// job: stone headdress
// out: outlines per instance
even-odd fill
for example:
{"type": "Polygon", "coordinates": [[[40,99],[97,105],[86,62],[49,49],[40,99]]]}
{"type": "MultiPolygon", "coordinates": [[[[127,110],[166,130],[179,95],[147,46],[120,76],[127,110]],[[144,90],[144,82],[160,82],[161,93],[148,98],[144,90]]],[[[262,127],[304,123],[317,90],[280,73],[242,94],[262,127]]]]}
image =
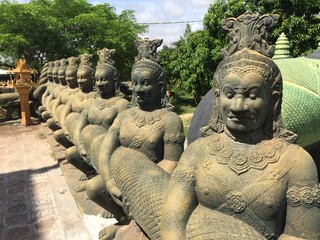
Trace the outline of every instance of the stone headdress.
{"type": "Polygon", "coordinates": [[[81,72],[86,72],[87,76],[92,82],[93,85],[94,83],[94,69],[92,67],[93,63],[92,62],[93,58],[93,54],[88,54],[87,53],[79,55],[80,63],[78,69],[78,73],[81,72]]]}
{"type": "Polygon", "coordinates": [[[67,66],[67,60],[64,58],[60,59],[59,61],[60,65],[59,63],[58,73],[58,77],[61,84],[65,85],[66,83],[65,78],[65,74],[67,66]],[[63,78],[60,77],[59,79],[59,76],[63,76],[63,78]]]}
{"type": "MultiPolygon", "coordinates": [[[[135,57],[135,62],[132,68],[132,72],[136,69],[141,69],[141,70],[145,69],[151,72],[154,77],[161,85],[161,106],[164,107],[173,108],[172,104],[169,104],[166,98],[166,84],[163,70],[160,64],[160,61],[156,54],[157,48],[162,45],[163,39],[156,39],[152,40],[147,38],[137,40],[136,45],[138,50],[138,54],[136,58],[135,57]]],[[[131,105],[135,105],[133,98],[131,105]]]]}
{"type": "Polygon", "coordinates": [[[249,72],[254,72],[260,74],[265,80],[265,86],[270,95],[276,93],[279,97],[277,101],[270,100],[270,104],[267,116],[263,126],[266,135],[272,137],[281,137],[291,142],[296,141],[297,136],[283,127],[281,117],[282,89],[282,77],[279,69],[275,63],[271,59],[274,53],[274,46],[269,46],[265,40],[266,30],[273,27],[279,21],[279,15],[275,14],[271,14],[261,15],[248,11],[237,18],[229,18],[222,20],[222,25],[223,29],[228,30],[231,41],[227,47],[222,52],[224,58],[218,66],[214,75],[213,84],[214,99],[213,104],[213,112],[208,126],[201,129],[202,135],[208,135],[211,131],[222,132],[224,128],[224,124],[218,110],[219,106],[220,89],[226,75],[232,71],[238,74],[245,74],[249,72]]]}
{"type": "Polygon", "coordinates": [[[120,94],[120,89],[119,91],[120,85],[120,80],[118,71],[114,65],[115,63],[116,62],[112,59],[116,51],[117,50],[113,49],[104,48],[102,49],[97,51],[97,55],[99,56],[99,60],[96,67],[96,72],[100,69],[104,69],[111,78],[115,81],[115,87],[117,96],[118,95],[120,94]]]}
{"type": "Polygon", "coordinates": [[[54,61],[50,61],[49,63],[48,61],[47,76],[48,79],[51,83],[53,80],[52,75],[52,71],[54,67],[54,61]]]}

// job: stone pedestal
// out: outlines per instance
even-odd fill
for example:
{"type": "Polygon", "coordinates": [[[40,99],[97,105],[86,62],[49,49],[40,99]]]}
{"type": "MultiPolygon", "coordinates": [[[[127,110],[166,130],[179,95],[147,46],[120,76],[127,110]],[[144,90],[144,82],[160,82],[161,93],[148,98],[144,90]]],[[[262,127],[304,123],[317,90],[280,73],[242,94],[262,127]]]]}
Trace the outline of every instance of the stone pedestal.
{"type": "Polygon", "coordinates": [[[32,125],[32,123],[30,115],[29,96],[29,92],[31,88],[29,85],[16,85],[16,88],[19,94],[20,99],[21,115],[21,125],[27,126],[32,125]]]}

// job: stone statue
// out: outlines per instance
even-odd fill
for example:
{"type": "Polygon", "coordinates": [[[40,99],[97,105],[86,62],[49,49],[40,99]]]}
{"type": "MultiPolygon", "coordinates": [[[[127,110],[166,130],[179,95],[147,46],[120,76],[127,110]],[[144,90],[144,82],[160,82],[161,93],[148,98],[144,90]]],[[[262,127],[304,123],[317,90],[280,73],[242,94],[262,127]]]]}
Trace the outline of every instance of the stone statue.
{"type": "MultiPolygon", "coordinates": [[[[68,63],[65,70],[65,78],[68,87],[62,90],[57,100],[58,100],[56,104],[58,105],[53,113],[53,118],[58,126],[61,128],[61,122],[64,122],[66,117],[70,112],[70,105],[71,97],[78,93],[81,90],[78,88],[77,75],[78,61],[78,57],[70,57],[67,59],[68,63]]],[[[66,148],[71,147],[72,143],[66,138],[62,129],[54,131],[54,139],[66,148]]]]}
{"type": "MultiPolygon", "coordinates": [[[[263,41],[267,28],[272,26],[278,19],[277,15],[259,15],[255,13],[247,12],[237,18],[230,18],[223,21],[230,29],[232,42],[224,52],[225,58],[218,66],[214,76],[213,90],[214,96],[213,111],[209,124],[202,129],[205,137],[198,139],[186,148],[181,157],[177,166],[171,176],[159,167],[153,164],[141,153],[130,149],[124,154],[120,147],[112,156],[110,163],[111,181],[117,184],[117,191],[110,190],[115,195],[121,193],[124,210],[140,226],[150,239],[289,239],[320,239],[320,210],[319,199],[320,189],[317,172],[314,161],[306,151],[294,143],[298,136],[284,128],[281,121],[282,79],[279,69],[271,59],[272,48],[263,41]],[[128,162],[128,156],[136,160],[128,162]]],[[[116,236],[116,239],[125,239],[116,236]]]]}
{"type": "MultiPolygon", "coordinates": [[[[47,83],[46,84],[46,89],[44,93],[42,94],[41,99],[42,106],[39,107],[39,111],[41,114],[45,112],[46,110],[46,100],[50,95],[54,87],[52,75],[52,71],[54,66],[54,62],[52,61],[50,62],[48,62],[48,66],[46,72],[47,83]]],[[[46,121],[49,117],[44,114],[43,119],[46,121]]]]}
{"type": "Polygon", "coordinates": [[[46,107],[46,111],[42,112],[42,118],[45,120],[49,120],[47,119],[51,118],[51,103],[57,96],[59,92],[60,91],[57,91],[59,85],[58,72],[60,64],[60,60],[57,60],[53,62],[53,67],[51,73],[52,84],[51,85],[50,94],[45,98],[45,102],[42,104],[46,107]]]}
{"type": "MultiPolygon", "coordinates": [[[[81,114],[83,110],[89,107],[95,99],[99,96],[97,92],[93,91],[94,83],[94,70],[91,63],[93,56],[92,54],[83,54],[79,56],[80,60],[80,64],[78,68],[77,75],[77,79],[80,91],[72,96],[67,104],[66,109],[63,114],[68,113],[66,117],[61,119],[60,124],[64,134],[71,143],[76,146],[80,146],[80,136],[83,124],[87,122],[87,118],[81,114]]],[[[66,150],[66,159],[71,163],[78,162],[80,158],[76,147],[71,147],[66,150]]],[[[81,178],[81,180],[85,180],[88,173],[90,176],[93,169],[85,164],[83,164],[81,170],[86,173],[81,178]]]]}
{"type": "Polygon", "coordinates": [[[47,76],[47,72],[49,64],[47,63],[46,62],[42,69],[39,78],[39,82],[38,80],[39,85],[35,90],[33,93],[33,98],[39,100],[37,101],[41,101],[42,96],[46,90],[47,86],[48,79],[47,76]]]}
{"type": "Polygon", "coordinates": [[[63,59],[65,58],[59,60],[59,65],[55,71],[57,71],[57,76],[54,77],[54,80],[57,82],[55,87],[52,93],[53,95],[53,99],[48,105],[48,112],[50,112],[51,118],[47,120],[47,123],[48,127],[54,131],[59,129],[60,128],[57,124],[54,117],[52,117],[56,115],[56,110],[61,103],[60,99],[61,93],[62,95],[63,90],[67,88],[67,84],[66,80],[65,75],[67,64],[67,59],[63,59]]]}
{"type": "MultiPolygon", "coordinates": [[[[118,187],[119,182],[114,179],[113,174],[114,166],[111,166],[111,162],[116,162],[122,158],[130,165],[138,160],[135,156],[143,156],[151,164],[159,167],[169,174],[173,171],[177,164],[183,149],[184,138],[182,122],[178,115],[167,108],[167,104],[165,100],[165,80],[163,76],[163,71],[161,67],[154,56],[154,45],[152,40],[148,46],[145,40],[141,40],[142,48],[151,54],[145,55],[134,63],[131,74],[133,98],[132,107],[120,113],[115,120],[104,139],[99,151],[99,171],[101,175],[100,183],[106,186],[107,191],[119,206],[112,204],[104,206],[109,212],[113,213],[117,220],[121,220],[124,215],[122,208],[122,192],[118,187]]],[[[104,233],[112,234],[107,227],[107,231],[101,231],[101,238],[104,233]]],[[[145,174],[142,170],[139,175],[145,174]]],[[[107,193],[105,198],[108,198],[107,193]]]]}
{"type": "Polygon", "coordinates": [[[80,139],[80,146],[78,146],[79,152],[87,158],[84,159],[98,171],[98,152],[104,136],[118,114],[128,108],[128,102],[119,91],[120,83],[119,75],[117,69],[113,66],[114,64],[112,57],[115,52],[115,49],[109,49],[105,48],[98,51],[99,61],[96,67],[95,78],[95,83],[96,89],[100,96],[94,100],[94,102],[81,112],[87,118],[87,122],[82,127],[80,139]]]}
{"type": "MultiPolygon", "coordinates": [[[[306,149],[313,157],[320,168],[320,162],[317,158],[317,153],[319,157],[320,131],[320,60],[316,58],[304,57],[294,58],[290,57],[288,41],[284,34],[281,34],[276,43],[275,48],[275,54],[272,58],[281,71],[283,82],[283,96],[281,114],[284,127],[299,135],[296,143],[306,149]],[[304,106],[304,111],[301,111],[301,106],[304,106]]],[[[201,137],[200,128],[208,124],[212,111],[212,106],[209,104],[214,100],[212,88],[203,98],[195,110],[189,129],[188,140],[188,144],[192,143],[195,139],[201,137]]]]}
{"type": "Polygon", "coordinates": [[[76,145],[69,149],[68,148],[68,153],[73,152],[74,157],[68,158],[74,166],[81,170],[82,170],[84,165],[88,165],[87,169],[92,166],[98,173],[98,152],[104,136],[118,114],[128,107],[128,101],[121,96],[119,90],[119,78],[117,69],[113,66],[114,62],[111,58],[115,50],[105,48],[98,51],[99,59],[95,74],[95,86],[99,96],[94,98],[94,100],[81,111],[80,119],[82,120],[78,122],[77,129],[78,133],[74,135],[72,142],[76,145]],[[74,156],[78,153],[78,157],[74,156]]]}

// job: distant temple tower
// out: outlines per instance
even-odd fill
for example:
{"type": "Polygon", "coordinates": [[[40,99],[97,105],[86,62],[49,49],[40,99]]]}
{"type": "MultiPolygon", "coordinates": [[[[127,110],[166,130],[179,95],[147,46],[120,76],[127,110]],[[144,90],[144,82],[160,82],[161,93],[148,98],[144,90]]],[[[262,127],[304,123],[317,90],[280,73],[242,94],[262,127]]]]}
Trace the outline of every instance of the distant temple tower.
{"type": "Polygon", "coordinates": [[[275,51],[274,55],[272,59],[278,59],[287,58],[291,58],[291,56],[289,48],[289,41],[285,34],[284,35],[283,31],[277,40],[275,44],[275,51]]]}

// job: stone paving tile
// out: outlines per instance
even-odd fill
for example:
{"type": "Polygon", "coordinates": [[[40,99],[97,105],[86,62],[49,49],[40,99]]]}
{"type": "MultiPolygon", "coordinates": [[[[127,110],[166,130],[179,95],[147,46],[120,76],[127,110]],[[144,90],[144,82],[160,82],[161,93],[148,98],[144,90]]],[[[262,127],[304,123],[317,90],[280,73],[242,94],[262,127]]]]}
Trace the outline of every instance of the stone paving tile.
{"type": "Polygon", "coordinates": [[[32,240],[36,239],[43,240],[90,240],[91,238],[83,221],[82,217],[62,174],[58,164],[50,155],[50,148],[43,136],[40,125],[25,127],[18,125],[6,125],[0,127],[0,162],[2,167],[0,169],[0,240],[32,240]]]}

